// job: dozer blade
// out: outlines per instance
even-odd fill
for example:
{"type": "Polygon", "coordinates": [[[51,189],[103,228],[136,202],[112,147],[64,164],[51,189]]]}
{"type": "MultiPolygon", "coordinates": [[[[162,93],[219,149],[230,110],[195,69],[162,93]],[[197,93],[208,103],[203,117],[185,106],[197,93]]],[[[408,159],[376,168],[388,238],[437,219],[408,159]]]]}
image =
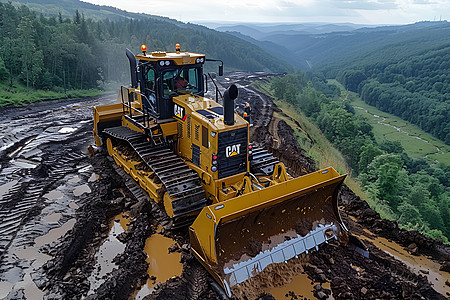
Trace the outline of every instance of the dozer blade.
{"type": "Polygon", "coordinates": [[[244,281],[260,272],[270,264],[284,262],[309,250],[332,238],[336,238],[345,227],[342,222],[338,210],[337,197],[339,189],[346,175],[340,175],[332,168],[328,168],[228,200],[224,202],[205,207],[190,228],[190,238],[192,251],[231,298],[231,287],[244,281]]]}

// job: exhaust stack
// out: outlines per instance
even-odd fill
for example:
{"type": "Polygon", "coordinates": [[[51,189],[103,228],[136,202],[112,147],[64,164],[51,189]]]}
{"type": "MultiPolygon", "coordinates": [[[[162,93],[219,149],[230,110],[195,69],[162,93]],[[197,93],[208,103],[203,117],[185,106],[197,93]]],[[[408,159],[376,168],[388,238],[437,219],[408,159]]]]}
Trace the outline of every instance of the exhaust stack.
{"type": "Polygon", "coordinates": [[[238,89],[236,85],[232,84],[224,93],[224,124],[229,126],[234,125],[234,111],[235,107],[234,102],[238,95],[238,89]]]}
{"type": "Polygon", "coordinates": [[[137,62],[134,54],[128,49],[126,49],[126,55],[129,60],[130,65],[131,77],[131,87],[133,88],[137,88],[138,86],[137,79],[138,81],[137,74],[137,62]]]}

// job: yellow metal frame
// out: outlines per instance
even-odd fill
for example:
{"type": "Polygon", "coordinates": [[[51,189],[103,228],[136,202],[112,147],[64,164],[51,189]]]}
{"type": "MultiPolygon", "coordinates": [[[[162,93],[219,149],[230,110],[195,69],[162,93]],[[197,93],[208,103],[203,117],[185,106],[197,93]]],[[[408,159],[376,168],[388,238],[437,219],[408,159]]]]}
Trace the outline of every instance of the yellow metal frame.
{"type": "Polygon", "coordinates": [[[109,155],[115,160],[116,164],[124,169],[133,179],[137,181],[142,188],[147,191],[149,195],[154,201],[158,203],[163,200],[164,194],[164,190],[162,184],[157,184],[152,180],[150,178],[152,172],[146,172],[141,170],[137,170],[136,167],[140,162],[136,162],[130,158],[120,154],[117,150],[117,148],[113,146],[111,140],[108,138],[106,143],[109,155]]]}
{"type": "Polygon", "coordinates": [[[200,53],[186,52],[176,51],[178,52],[153,52],[142,54],[135,55],[136,59],[147,61],[154,61],[169,60],[174,61],[175,64],[178,65],[195,64],[197,58],[201,58],[205,59],[205,55],[200,53]]]}
{"type": "MultiPolygon", "coordinates": [[[[230,199],[227,201],[205,207],[191,226],[191,233],[193,230],[199,241],[204,241],[200,251],[204,253],[206,260],[211,264],[217,264],[217,258],[215,246],[215,231],[220,222],[226,222],[244,216],[249,213],[258,210],[274,205],[296,196],[310,192],[333,183],[343,181],[346,175],[340,175],[331,167],[277,184],[268,187],[261,190],[245,194],[241,196],[230,199]],[[204,247],[205,243],[209,247],[204,247]]],[[[199,249],[194,249],[195,254],[200,256],[199,249]]]]}
{"type": "Polygon", "coordinates": [[[113,121],[118,120],[122,118],[123,112],[123,107],[121,103],[116,104],[101,106],[93,106],[94,127],[93,132],[96,146],[101,146],[102,143],[99,137],[98,126],[99,123],[113,121]]]}

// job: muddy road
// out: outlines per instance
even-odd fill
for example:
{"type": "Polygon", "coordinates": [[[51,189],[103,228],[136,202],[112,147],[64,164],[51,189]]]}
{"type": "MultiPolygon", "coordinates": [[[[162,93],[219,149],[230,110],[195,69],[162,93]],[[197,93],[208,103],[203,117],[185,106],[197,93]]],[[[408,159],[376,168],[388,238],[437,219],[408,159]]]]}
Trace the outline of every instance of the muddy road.
{"type": "MultiPolygon", "coordinates": [[[[137,184],[118,168],[102,153],[92,157],[86,149],[92,142],[92,105],[114,103],[116,94],[92,99],[59,100],[33,104],[26,107],[0,109],[0,279],[0,299],[222,299],[207,273],[190,253],[187,231],[170,231],[165,228],[168,222],[137,184]]],[[[349,189],[344,188],[341,193],[343,218],[349,229],[364,241],[369,249],[370,257],[366,258],[337,242],[322,245],[320,249],[281,265],[271,267],[242,285],[236,292],[236,299],[300,299],[304,298],[337,299],[444,299],[450,291],[449,260],[450,248],[417,233],[401,231],[395,223],[383,220],[349,189]]],[[[236,72],[220,78],[221,89],[237,82],[240,95],[236,102],[237,110],[241,111],[247,101],[252,105],[251,141],[271,151],[286,164],[291,174],[298,176],[315,170],[315,164],[297,144],[292,129],[282,120],[273,117],[274,106],[271,99],[254,91],[249,85],[254,79],[265,80],[269,74],[260,73],[252,74],[236,72]]]]}

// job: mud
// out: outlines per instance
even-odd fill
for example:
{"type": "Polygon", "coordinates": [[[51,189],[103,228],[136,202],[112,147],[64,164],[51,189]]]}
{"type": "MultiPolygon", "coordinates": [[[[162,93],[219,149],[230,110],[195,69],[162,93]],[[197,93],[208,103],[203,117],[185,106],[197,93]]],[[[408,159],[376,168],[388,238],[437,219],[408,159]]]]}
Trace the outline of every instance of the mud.
{"type": "Polygon", "coordinates": [[[170,278],[181,275],[183,266],[180,261],[181,259],[181,255],[178,244],[172,239],[164,236],[159,233],[156,233],[149,237],[146,241],[144,250],[147,255],[147,261],[149,265],[147,272],[149,277],[144,285],[140,287],[140,291],[136,294],[135,299],[142,299],[153,292],[156,285],[166,282],[170,278]]]}
{"type": "MultiPolygon", "coordinates": [[[[434,282],[430,282],[423,274],[416,274],[410,270],[406,264],[369,243],[370,259],[365,258],[344,246],[333,242],[327,245],[323,245],[319,251],[311,253],[310,264],[314,267],[306,268],[306,273],[314,280],[321,282],[330,281],[333,297],[337,299],[346,298],[362,298],[366,299],[377,298],[410,298],[443,299],[447,292],[433,286],[434,282]]],[[[418,253],[430,256],[435,264],[440,266],[450,259],[449,251],[450,247],[439,241],[433,241],[416,232],[400,230],[395,222],[380,219],[379,215],[369,208],[368,204],[355,195],[351,190],[344,186],[341,193],[342,205],[344,220],[351,232],[363,232],[364,227],[375,230],[377,236],[397,241],[404,249],[414,243],[416,248],[411,248],[418,253]],[[353,220],[346,217],[351,216],[353,220]]],[[[283,121],[272,118],[269,124],[257,120],[267,117],[267,104],[272,102],[266,96],[262,101],[260,97],[253,97],[252,112],[256,125],[252,129],[252,140],[272,152],[288,166],[288,171],[293,175],[298,176],[316,169],[313,161],[306,157],[296,141],[292,129],[283,121]]],[[[241,297],[250,299],[255,296],[256,289],[241,297]]],[[[315,292],[315,296],[319,298],[330,296],[315,292]]],[[[421,269],[427,270],[431,266],[424,264],[421,269]]],[[[272,104],[272,112],[279,110],[272,104]]],[[[244,98],[249,95],[246,89],[244,98]]],[[[449,277],[447,272],[443,278],[449,277]]],[[[417,263],[412,264],[417,267],[417,263]]]]}
{"type": "Polygon", "coordinates": [[[290,259],[287,263],[269,265],[262,272],[239,285],[232,287],[232,291],[236,298],[241,299],[247,298],[250,299],[256,299],[265,295],[271,295],[277,299],[284,299],[286,294],[292,294],[300,291],[302,297],[312,298],[313,294],[312,295],[313,286],[306,273],[304,273],[304,268],[308,263],[309,259],[309,255],[302,255],[302,257],[290,259]]]}
{"type": "MultiPolygon", "coordinates": [[[[113,95],[92,99],[61,100],[37,103],[26,107],[1,108],[0,135],[0,299],[133,299],[149,278],[147,255],[144,251],[147,239],[156,235],[158,225],[166,223],[156,209],[134,185],[133,181],[122,175],[103,152],[91,158],[86,147],[92,143],[92,105],[113,103],[117,96],[113,95]],[[111,267],[100,275],[97,265],[101,248],[109,238],[111,225],[120,226],[123,230],[114,237],[124,246],[103,262],[111,267]],[[113,222],[125,212],[129,212],[125,222],[113,222]],[[89,280],[92,275],[100,283],[95,285],[89,280]]],[[[319,250],[287,263],[271,267],[237,289],[235,299],[271,299],[282,296],[286,299],[300,299],[304,297],[347,299],[444,299],[448,289],[438,290],[449,273],[439,269],[450,260],[450,247],[414,232],[401,230],[395,222],[383,220],[349,189],[344,186],[341,192],[342,215],[349,230],[365,239],[371,256],[366,258],[335,241],[322,245],[319,250]]],[[[316,170],[315,164],[298,145],[292,130],[285,122],[274,117],[274,112],[280,113],[270,98],[254,91],[248,84],[254,80],[266,80],[270,74],[260,73],[251,74],[238,72],[227,75],[229,80],[221,79],[222,89],[233,83],[238,83],[240,95],[236,102],[238,112],[248,101],[252,106],[251,142],[270,150],[287,165],[289,174],[297,176],[316,170]]],[[[176,242],[179,248],[169,255],[178,255],[182,265],[181,274],[166,280],[156,278],[153,294],[147,295],[141,294],[144,299],[222,299],[211,283],[211,278],[202,266],[190,253],[187,231],[167,231],[163,229],[159,234],[176,242]]]]}

